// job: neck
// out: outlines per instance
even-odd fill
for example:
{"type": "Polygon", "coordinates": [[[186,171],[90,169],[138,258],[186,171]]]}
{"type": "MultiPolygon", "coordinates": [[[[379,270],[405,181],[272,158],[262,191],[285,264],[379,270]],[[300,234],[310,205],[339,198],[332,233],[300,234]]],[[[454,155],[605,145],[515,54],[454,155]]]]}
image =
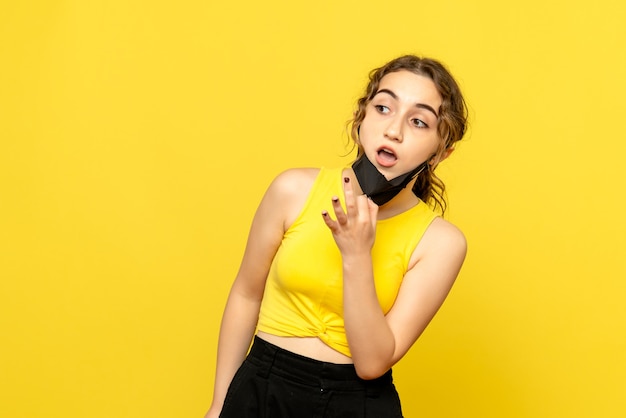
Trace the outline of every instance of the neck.
{"type": "Polygon", "coordinates": [[[408,210],[417,205],[421,201],[412,191],[412,187],[415,181],[413,179],[411,182],[387,203],[379,207],[378,218],[379,220],[389,218],[395,216],[408,210]]]}
{"type": "MultiPolygon", "coordinates": [[[[378,220],[390,218],[406,211],[417,205],[421,200],[412,192],[412,188],[416,180],[414,178],[410,183],[388,202],[380,206],[378,212],[378,220]]],[[[349,177],[354,189],[355,195],[361,195],[363,192],[351,167],[344,170],[343,175],[349,177]]]]}

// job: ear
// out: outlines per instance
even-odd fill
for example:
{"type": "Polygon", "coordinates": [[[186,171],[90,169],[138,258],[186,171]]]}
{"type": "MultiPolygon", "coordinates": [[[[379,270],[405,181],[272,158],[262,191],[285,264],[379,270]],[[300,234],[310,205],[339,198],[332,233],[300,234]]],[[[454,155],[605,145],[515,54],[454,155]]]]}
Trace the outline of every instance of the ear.
{"type": "Polygon", "coordinates": [[[439,161],[440,162],[448,158],[452,153],[455,149],[454,147],[449,147],[451,148],[448,148],[443,152],[441,157],[439,161]]]}

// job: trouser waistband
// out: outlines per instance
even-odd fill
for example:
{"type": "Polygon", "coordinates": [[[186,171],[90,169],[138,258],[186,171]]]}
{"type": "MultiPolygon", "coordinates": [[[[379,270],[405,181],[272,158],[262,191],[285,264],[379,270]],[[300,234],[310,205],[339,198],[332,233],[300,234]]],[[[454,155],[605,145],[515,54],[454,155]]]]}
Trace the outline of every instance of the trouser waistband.
{"type": "Polygon", "coordinates": [[[255,336],[253,344],[247,359],[258,367],[258,375],[267,378],[271,373],[306,385],[317,386],[323,389],[361,390],[366,389],[378,389],[392,384],[392,371],[390,370],[377,379],[367,380],[359,378],[353,364],[338,364],[320,361],[297,354],[281,348],[255,336]]]}

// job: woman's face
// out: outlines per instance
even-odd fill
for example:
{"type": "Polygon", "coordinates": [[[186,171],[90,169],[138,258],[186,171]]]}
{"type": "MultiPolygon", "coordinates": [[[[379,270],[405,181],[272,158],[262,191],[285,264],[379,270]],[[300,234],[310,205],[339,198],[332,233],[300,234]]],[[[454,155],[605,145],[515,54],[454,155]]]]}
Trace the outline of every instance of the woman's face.
{"type": "Polygon", "coordinates": [[[412,170],[435,154],[441,141],[437,131],[438,114],[442,101],[432,79],[404,70],[386,74],[380,82],[377,92],[366,108],[366,113],[359,130],[359,142],[368,158],[385,177],[389,180],[412,170]]]}

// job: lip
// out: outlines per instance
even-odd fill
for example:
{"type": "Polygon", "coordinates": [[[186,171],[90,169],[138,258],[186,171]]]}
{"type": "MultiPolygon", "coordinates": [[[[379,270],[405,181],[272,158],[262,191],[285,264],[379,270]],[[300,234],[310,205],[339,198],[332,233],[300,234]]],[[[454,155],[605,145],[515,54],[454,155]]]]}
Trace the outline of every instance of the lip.
{"type": "Polygon", "coordinates": [[[385,167],[390,167],[394,166],[397,162],[397,154],[393,148],[387,146],[383,146],[376,150],[376,161],[380,166],[385,167]],[[384,150],[390,151],[395,158],[391,159],[389,158],[385,158],[383,153],[385,152],[384,150]]]}

